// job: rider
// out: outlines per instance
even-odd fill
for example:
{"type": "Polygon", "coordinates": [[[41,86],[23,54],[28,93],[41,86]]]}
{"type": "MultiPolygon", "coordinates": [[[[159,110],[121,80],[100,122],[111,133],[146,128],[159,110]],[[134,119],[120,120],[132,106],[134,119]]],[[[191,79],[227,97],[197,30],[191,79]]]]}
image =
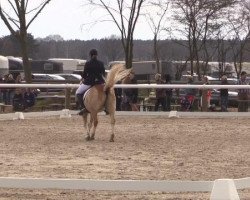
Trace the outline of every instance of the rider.
{"type": "Polygon", "coordinates": [[[104,80],[105,74],[105,70],[103,62],[99,61],[97,58],[97,56],[98,54],[96,49],[92,49],[89,53],[90,57],[90,60],[86,62],[83,72],[82,79],[83,77],[83,79],[80,84],[80,85],[76,91],[76,98],[80,107],[80,110],[79,115],[81,115],[85,112],[87,111],[84,105],[83,100],[83,96],[86,91],[91,87],[97,84],[104,84],[105,82],[105,78],[104,80]]]}

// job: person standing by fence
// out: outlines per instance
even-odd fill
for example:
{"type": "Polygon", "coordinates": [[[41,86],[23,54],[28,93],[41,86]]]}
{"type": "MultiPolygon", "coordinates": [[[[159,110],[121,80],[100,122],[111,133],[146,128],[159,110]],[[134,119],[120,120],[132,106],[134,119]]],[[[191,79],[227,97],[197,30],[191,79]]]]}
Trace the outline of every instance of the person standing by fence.
{"type": "MultiPolygon", "coordinates": [[[[159,107],[159,105],[162,105],[162,110],[165,111],[166,111],[166,92],[164,88],[156,88],[156,98],[155,107],[155,111],[158,111],[159,107]]],[[[157,73],[155,76],[156,85],[157,84],[164,84],[164,82],[161,77],[161,76],[162,75],[157,73]]]]}
{"type": "MultiPolygon", "coordinates": [[[[248,89],[239,89],[238,92],[238,112],[248,112],[248,101],[250,93],[250,90],[248,89]]],[[[246,71],[242,71],[240,77],[240,78],[238,82],[239,85],[247,85],[249,84],[246,78],[247,76],[247,75],[246,71]]]]}
{"type": "MultiPolygon", "coordinates": [[[[211,105],[211,98],[212,94],[211,89],[203,89],[201,90],[200,91],[200,100],[201,110],[203,111],[207,111],[208,109],[212,110],[214,108],[211,105]]],[[[207,76],[203,76],[205,77],[202,77],[202,81],[203,85],[208,85],[210,84],[207,76]]]]}
{"type": "MultiPolygon", "coordinates": [[[[186,96],[182,97],[180,104],[181,104],[181,110],[184,111],[192,111],[194,110],[194,106],[193,105],[196,97],[197,91],[197,89],[193,88],[188,88],[186,89],[185,90],[185,95],[186,96]]],[[[188,80],[187,84],[190,85],[194,84],[194,81],[193,76],[189,76],[188,79],[188,80]]]]}
{"type": "MultiPolygon", "coordinates": [[[[220,89],[220,99],[221,111],[223,112],[227,112],[228,110],[228,89],[220,89]]],[[[227,76],[225,75],[223,75],[221,79],[221,85],[228,85],[227,76]]]]}
{"type": "MultiPolygon", "coordinates": [[[[115,88],[114,91],[115,91],[116,101],[116,111],[121,111],[122,109],[121,110],[122,98],[122,88],[115,88]]],[[[118,81],[117,84],[121,84],[121,81],[118,81]]]]}
{"type": "MultiPolygon", "coordinates": [[[[12,105],[13,98],[15,93],[15,88],[7,88],[7,99],[6,104],[8,105],[12,105]]],[[[12,74],[9,74],[7,79],[6,82],[8,84],[15,84],[15,79],[14,79],[12,74]]]]}
{"type": "MultiPolygon", "coordinates": [[[[3,101],[3,95],[2,88],[0,88],[0,103],[4,102],[3,101]]],[[[3,82],[3,79],[0,74],[0,84],[4,83],[3,82]]]]}
{"type": "MultiPolygon", "coordinates": [[[[139,111],[138,104],[137,106],[138,92],[138,88],[126,88],[124,89],[123,90],[122,108],[122,110],[128,111],[129,110],[135,111],[139,111]]],[[[136,81],[135,75],[133,71],[131,71],[131,73],[124,79],[122,83],[125,84],[137,84],[137,79],[136,81]]]]}
{"type": "MultiPolygon", "coordinates": [[[[173,89],[170,88],[166,88],[166,111],[171,111],[171,102],[173,93],[173,89]]],[[[168,84],[172,84],[171,79],[171,78],[170,74],[166,74],[165,77],[165,83],[168,84]]]]}

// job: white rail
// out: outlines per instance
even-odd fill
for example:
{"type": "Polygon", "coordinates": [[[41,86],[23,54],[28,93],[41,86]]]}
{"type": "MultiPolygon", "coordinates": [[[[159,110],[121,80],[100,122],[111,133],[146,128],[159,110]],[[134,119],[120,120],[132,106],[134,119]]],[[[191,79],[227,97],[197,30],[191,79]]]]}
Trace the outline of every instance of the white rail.
{"type": "MultiPolygon", "coordinates": [[[[173,88],[171,89],[181,88],[188,89],[186,88],[206,89],[250,89],[250,85],[200,85],[180,84],[117,84],[116,83],[115,88],[139,88],[143,89],[160,88],[173,88]]],[[[78,84],[0,84],[0,88],[76,88],[80,85],[78,84]]]]}
{"type": "Polygon", "coordinates": [[[37,189],[70,189],[93,190],[118,191],[150,191],[173,192],[211,192],[210,200],[240,200],[239,196],[236,189],[245,189],[250,188],[250,178],[238,179],[218,179],[214,181],[182,181],[150,180],[95,180],[73,179],[56,179],[34,178],[23,178],[1,177],[0,180],[0,188],[14,188],[37,189]]]}

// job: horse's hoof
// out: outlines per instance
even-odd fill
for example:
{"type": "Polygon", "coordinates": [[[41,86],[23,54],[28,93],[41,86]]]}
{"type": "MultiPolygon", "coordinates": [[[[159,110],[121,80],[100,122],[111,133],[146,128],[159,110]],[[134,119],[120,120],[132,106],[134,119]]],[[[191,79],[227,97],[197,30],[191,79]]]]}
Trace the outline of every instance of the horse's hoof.
{"type": "Polygon", "coordinates": [[[87,136],[86,136],[85,140],[88,141],[92,140],[91,139],[89,135],[87,136]]]}
{"type": "Polygon", "coordinates": [[[96,137],[92,136],[91,135],[90,140],[95,140],[95,138],[96,137]]]}
{"type": "Polygon", "coordinates": [[[110,140],[110,142],[114,142],[114,135],[111,135],[109,142],[110,140]]]}

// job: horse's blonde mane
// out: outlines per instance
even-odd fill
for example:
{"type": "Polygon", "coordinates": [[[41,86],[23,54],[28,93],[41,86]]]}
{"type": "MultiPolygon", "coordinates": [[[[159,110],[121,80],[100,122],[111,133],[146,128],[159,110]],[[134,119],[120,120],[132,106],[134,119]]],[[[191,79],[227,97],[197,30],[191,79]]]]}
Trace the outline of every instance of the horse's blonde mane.
{"type": "Polygon", "coordinates": [[[123,79],[130,74],[131,70],[132,69],[126,69],[124,64],[117,64],[113,65],[107,76],[105,87],[104,89],[105,91],[109,89],[110,88],[112,88],[115,84],[116,83],[121,80],[123,79]]]}

